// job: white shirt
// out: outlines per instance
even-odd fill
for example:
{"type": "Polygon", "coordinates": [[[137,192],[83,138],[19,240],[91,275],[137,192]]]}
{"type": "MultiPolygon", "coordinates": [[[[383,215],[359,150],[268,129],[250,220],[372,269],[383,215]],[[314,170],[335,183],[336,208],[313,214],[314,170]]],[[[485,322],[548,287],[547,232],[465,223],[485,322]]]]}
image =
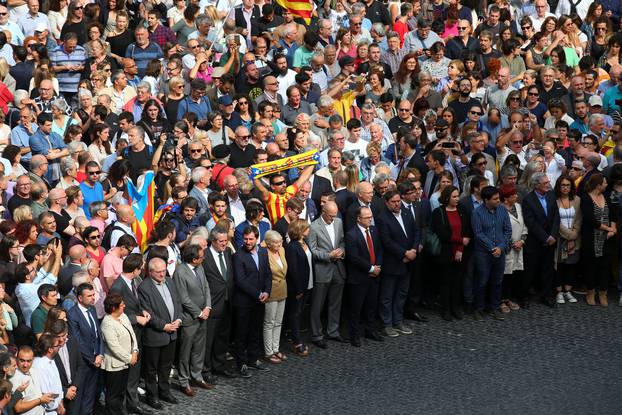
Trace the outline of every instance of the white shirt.
{"type": "MultiPolygon", "coordinates": [[[[111,234],[110,241],[110,247],[116,247],[118,242],[119,238],[126,234],[132,235],[136,241],[136,235],[130,227],[125,224],[118,221],[114,225],[124,230],[125,232],[118,229],[114,229],[111,234]]],[[[136,248],[131,252],[136,253],[140,253],[139,249],[136,248]]]]}
{"type": "Polygon", "coordinates": [[[405,236],[407,236],[407,234],[403,220],[401,213],[401,212],[399,213],[393,213],[393,214],[397,220],[401,227],[403,231],[405,236]]]}
{"type": "MultiPolygon", "coordinates": [[[[221,274],[222,275],[226,275],[224,270],[222,269],[220,265],[220,261],[219,257],[221,253],[217,252],[213,247],[214,246],[210,246],[210,252],[213,258],[215,263],[221,274]]],[[[226,265],[226,260],[223,252],[223,261],[225,261],[225,267],[226,265]]]]}
{"type": "MultiPolygon", "coordinates": [[[[20,385],[28,380],[29,383],[26,389],[22,393],[24,403],[35,400],[42,396],[41,390],[37,383],[33,379],[33,374],[36,370],[31,367],[30,374],[23,374],[20,370],[16,370],[15,375],[10,380],[13,386],[13,392],[15,392],[20,385]]],[[[29,410],[20,414],[25,415],[41,415],[45,414],[45,410],[41,404],[29,410]]]]}
{"type": "MultiPolygon", "coordinates": [[[[368,250],[371,250],[369,245],[367,241],[367,232],[369,231],[358,224],[357,225],[358,228],[362,234],[367,246],[368,250]]],[[[375,263],[374,265],[373,263],[369,271],[370,273],[373,272],[375,263]]],[[[370,237],[371,239],[371,233],[369,233],[370,237]]]]}
{"type": "Polygon", "coordinates": [[[355,155],[355,161],[357,164],[361,162],[363,158],[367,157],[366,147],[370,142],[360,139],[356,142],[352,142],[348,140],[345,140],[344,151],[349,151],[355,155]]]}
{"type": "Polygon", "coordinates": [[[87,308],[85,308],[82,304],[78,303],[77,304],[84,317],[87,321],[90,327],[95,331],[97,337],[97,323],[96,323],[94,318],[93,317],[89,312],[87,308]]]}
{"type": "Polygon", "coordinates": [[[296,72],[290,69],[288,69],[287,75],[280,75],[276,77],[279,82],[279,88],[278,92],[281,96],[284,102],[288,102],[286,91],[288,87],[296,83],[295,80],[296,72]]]}
{"type": "Polygon", "coordinates": [[[229,196],[227,196],[229,203],[231,215],[233,217],[234,223],[236,226],[242,223],[246,220],[246,215],[245,208],[239,195],[237,199],[233,199],[229,196]]]}
{"type": "Polygon", "coordinates": [[[19,302],[26,325],[30,327],[30,321],[32,313],[38,306],[40,302],[37,292],[40,285],[47,283],[55,285],[57,282],[57,278],[53,274],[46,272],[42,267],[37,273],[32,283],[18,283],[15,292],[19,302]]]}
{"type": "Polygon", "coordinates": [[[321,218],[321,219],[323,223],[331,241],[331,246],[336,249],[336,245],[335,243],[336,239],[334,223],[334,219],[330,224],[326,224],[326,223],[322,217],[321,218]]]}
{"type": "Polygon", "coordinates": [[[56,415],[57,414],[56,410],[60,404],[63,398],[63,389],[59,373],[55,363],[46,356],[36,357],[35,356],[32,367],[32,377],[35,383],[39,386],[42,393],[54,393],[59,395],[54,400],[47,404],[43,405],[46,410],[46,414],[56,415]]]}

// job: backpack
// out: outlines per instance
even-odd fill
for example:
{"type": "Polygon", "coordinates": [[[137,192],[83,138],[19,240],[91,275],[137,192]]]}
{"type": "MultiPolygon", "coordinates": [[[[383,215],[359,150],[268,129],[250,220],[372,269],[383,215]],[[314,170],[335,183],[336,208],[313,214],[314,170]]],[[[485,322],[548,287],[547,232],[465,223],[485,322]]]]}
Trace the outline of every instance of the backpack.
{"type": "Polygon", "coordinates": [[[113,221],[111,224],[106,227],[104,231],[104,235],[102,239],[101,245],[104,249],[109,250],[111,247],[111,236],[114,230],[119,230],[123,232],[124,234],[128,234],[127,233],[124,229],[119,226],[116,225],[117,221],[113,221]]]}

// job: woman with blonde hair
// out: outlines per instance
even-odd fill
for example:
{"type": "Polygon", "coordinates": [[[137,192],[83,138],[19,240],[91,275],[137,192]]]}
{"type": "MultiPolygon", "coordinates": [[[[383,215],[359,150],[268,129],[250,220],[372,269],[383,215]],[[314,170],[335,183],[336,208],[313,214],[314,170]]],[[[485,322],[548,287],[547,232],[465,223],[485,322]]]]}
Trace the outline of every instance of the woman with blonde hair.
{"type": "Polygon", "coordinates": [[[347,182],[346,187],[348,190],[353,192],[356,187],[360,181],[360,175],[358,166],[355,164],[345,166],[344,170],[347,175],[347,182]]]}
{"type": "Polygon", "coordinates": [[[12,215],[14,222],[19,223],[26,220],[33,220],[33,217],[32,212],[30,206],[26,205],[22,205],[15,208],[12,215]]]}
{"type": "Polygon", "coordinates": [[[464,64],[461,60],[455,59],[450,61],[448,67],[447,72],[447,76],[441,79],[436,87],[436,91],[443,95],[448,93],[452,88],[455,82],[464,74],[465,70],[464,64]]]}
{"type": "Polygon", "coordinates": [[[60,167],[62,176],[56,187],[66,190],[72,186],[79,186],[79,183],[76,178],[77,174],[77,163],[70,157],[66,157],[61,160],[60,167]]]}
{"type": "Polygon", "coordinates": [[[8,90],[13,94],[15,93],[16,89],[16,81],[9,72],[10,68],[5,58],[0,58],[0,81],[5,84],[8,90]]]}
{"type": "Polygon", "coordinates": [[[287,295],[287,287],[286,278],[288,266],[285,255],[285,251],[283,247],[283,238],[278,232],[271,230],[266,233],[264,240],[266,244],[268,253],[269,263],[272,275],[272,286],[270,296],[265,304],[265,310],[263,326],[264,351],[266,360],[271,363],[277,364],[287,359],[285,355],[279,351],[279,345],[282,323],[287,295]]]}

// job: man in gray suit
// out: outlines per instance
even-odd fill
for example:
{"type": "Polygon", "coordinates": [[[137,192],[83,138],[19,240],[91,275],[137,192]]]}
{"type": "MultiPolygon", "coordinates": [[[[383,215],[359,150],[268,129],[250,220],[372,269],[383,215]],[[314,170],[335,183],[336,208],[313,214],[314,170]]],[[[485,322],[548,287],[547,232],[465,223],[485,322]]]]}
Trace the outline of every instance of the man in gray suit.
{"type": "Polygon", "coordinates": [[[211,179],[211,170],[209,170],[204,167],[195,167],[192,171],[191,176],[194,186],[187,195],[193,197],[199,202],[199,207],[196,213],[202,224],[206,221],[210,211],[209,209],[208,196],[210,192],[209,186],[211,179]]]}
{"type": "Polygon", "coordinates": [[[328,347],[324,340],[321,314],[328,296],[328,310],[327,339],[342,342],[344,341],[339,332],[339,325],[343,291],[346,275],[344,262],[345,250],[343,225],[341,219],[337,218],[338,210],[337,204],[331,201],[326,203],[323,207],[321,216],[311,224],[308,243],[313,256],[315,283],[313,291],[310,317],[312,333],[312,342],[317,346],[324,349],[328,347]]]}
{"type": "Polygon", "coordinates": [[[180,337],[178,366],[180,387],[184,394],[191,397],[195,395],[195,391],[190,386],[189,381],[195,386],[205,389],[212,389],[213,385],[204,381],[201,374],[205,353],[205,346],[207,323],[211,310],[211,299],[209,286],[202,265],[204,258],[204,249],[197,245],[187,245],[182,252],[182,264],[177,266],[173,277],[181,302],[183,312],[180,337]]]}

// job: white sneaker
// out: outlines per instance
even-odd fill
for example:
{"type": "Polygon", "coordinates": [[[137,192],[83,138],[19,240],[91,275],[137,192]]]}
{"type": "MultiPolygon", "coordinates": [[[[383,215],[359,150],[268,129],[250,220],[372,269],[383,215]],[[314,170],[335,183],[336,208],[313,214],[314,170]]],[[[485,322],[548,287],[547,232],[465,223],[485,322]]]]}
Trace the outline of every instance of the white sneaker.
{"type": "Polygon", "coordinates": [[[565,304],[564,294],[562,292],[558,292],[556,296],[556,303],[559,304],[565,304]]]}
{"type": "Polygon", "coordinates": [[[567,291],[569,292],[564,292],[563,295],[565,300],[570,303],[576,303],[577,301],[577,299],[573,296],[571,292],[567,291]]]}

